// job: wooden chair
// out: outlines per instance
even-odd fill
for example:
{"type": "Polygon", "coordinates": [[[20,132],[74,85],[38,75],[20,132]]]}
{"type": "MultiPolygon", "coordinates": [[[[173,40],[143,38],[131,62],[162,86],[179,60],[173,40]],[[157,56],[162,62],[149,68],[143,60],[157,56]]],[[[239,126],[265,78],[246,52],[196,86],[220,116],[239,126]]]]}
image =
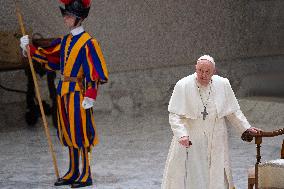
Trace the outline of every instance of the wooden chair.
{"type": "MultiPolygon", "coordinates": [[[[253,137],[255,139],[256,149],[257,150],[256,161],[255,167],[249,169],[248,174],[248,189],[253,189],[254,185],[255,187],[255,189],[259,189],[259,181],[263,178],[259,178],[259,167],[261,164],[261,160],[260,149],[263,137],[273,137],[278,136],[284,134],[284,128],[282,129],[277,130],[270,132],[266,132],[262,131],[262,132],[258,134],[245,133],[243,134],[248,135],[244,137],[247,138],[251,138],[252,141],[253,137]]],[[[284,140],[283,140],[281,152],[280,157],[282,159],[284,159],[284,140]]],[[[284,165],[283,168],[284,170],[284,165]]],[[[242,137],[243,139],[243,136],[242,137]]],[[[284,189],[284,186],[283,187],[284,189]]]]}

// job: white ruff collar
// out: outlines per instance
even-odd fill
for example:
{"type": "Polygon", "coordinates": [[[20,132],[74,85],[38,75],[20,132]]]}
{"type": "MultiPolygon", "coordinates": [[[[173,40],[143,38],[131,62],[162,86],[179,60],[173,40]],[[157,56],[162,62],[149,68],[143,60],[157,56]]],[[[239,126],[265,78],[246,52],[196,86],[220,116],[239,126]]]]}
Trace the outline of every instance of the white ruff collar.
{"type": "Polygon", "coordinates": [[[84,26],[80,26],[76,28],[75,28],[69,32],[74,36],[75,36],[79,34],[80,34],[85,31],[83,27],[84,26]]]}

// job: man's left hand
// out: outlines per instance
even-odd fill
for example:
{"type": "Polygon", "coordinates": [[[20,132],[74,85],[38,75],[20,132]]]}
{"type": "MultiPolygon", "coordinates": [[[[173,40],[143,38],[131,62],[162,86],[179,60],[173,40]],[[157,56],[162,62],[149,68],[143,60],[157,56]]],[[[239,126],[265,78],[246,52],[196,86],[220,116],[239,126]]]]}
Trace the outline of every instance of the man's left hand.
{"type": "Polygon", "coordinates": [[[254,139],[253,138],[252,134],[257,134],[261,132],[262,130],[258,128],[252,127],[251,127],[245,131],[242,135],[241,138],[243,141],[250,142],[254,139]]]}
{"type": "Polygon", "coordinates": [[[87,97],[84,97],[84,99],[82,103],[82,107],[85,109],[88,109],[94,106],[95,100],[91,98],[87,97]]]}
{"type": "Polygon", "coordinates": [[[258,128],[254,127],[249,127],[251,128],[247,129],[247,132],[255,134],[260,133],[262,130],[258,128]]]}

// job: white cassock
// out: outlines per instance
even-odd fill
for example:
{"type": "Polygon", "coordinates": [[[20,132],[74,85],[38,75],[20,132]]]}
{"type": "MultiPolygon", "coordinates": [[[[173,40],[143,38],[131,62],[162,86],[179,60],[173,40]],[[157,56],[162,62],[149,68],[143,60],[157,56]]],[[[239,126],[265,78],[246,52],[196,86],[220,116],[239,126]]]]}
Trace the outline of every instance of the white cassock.
{"type": "Polygon", "coordinates": [[[228,139],[227,128],[224,117],[227,117],[234,127],[237,127],[240,132],[246,131],[250,125],[241,111],[238,103],[228,79],[215,75],[212,78],[212,83],[206,87],[202,87],[198,90],[196,78],[196,73],[184,78],[177,82],[168,106],[169,113],[169,121],[174,134],[170,147],[163,176],[162,189],[230,189],[234,188],[230,165],[228,149],[228,139]],[[186,148],[179,143],[178,139],[184,136],[188,136],[192,144],[188,150],[188,158],[186,158],[186,148]],[[202,113],[204,108],[201,97],[206,105],[208,114],[204,121],[202,113]],[[209,96],[210,86],[211,85],[211,91],[209,96]]]}

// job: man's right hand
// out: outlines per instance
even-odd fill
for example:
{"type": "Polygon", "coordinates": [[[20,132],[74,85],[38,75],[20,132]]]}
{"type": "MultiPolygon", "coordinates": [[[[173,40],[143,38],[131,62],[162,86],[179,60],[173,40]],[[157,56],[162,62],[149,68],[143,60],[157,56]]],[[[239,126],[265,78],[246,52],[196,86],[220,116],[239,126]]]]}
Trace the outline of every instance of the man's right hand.
{"type": "Polygon", "coordinates": [[[29,37],[30,36],[26,35],[20,38],[20,47],[22,48],[22,52],[24,56],[27,56],[27,45],[29,45],[29,37]]]}
{"type": "Polygon", "coordinates": [[[192,142],[190,141],[188,136],[183,136],[185,137],[181,137],[178,141],[179,143],[185,147],[187,147],[187,148],[191,146],[192,144],[192,142]]]}

